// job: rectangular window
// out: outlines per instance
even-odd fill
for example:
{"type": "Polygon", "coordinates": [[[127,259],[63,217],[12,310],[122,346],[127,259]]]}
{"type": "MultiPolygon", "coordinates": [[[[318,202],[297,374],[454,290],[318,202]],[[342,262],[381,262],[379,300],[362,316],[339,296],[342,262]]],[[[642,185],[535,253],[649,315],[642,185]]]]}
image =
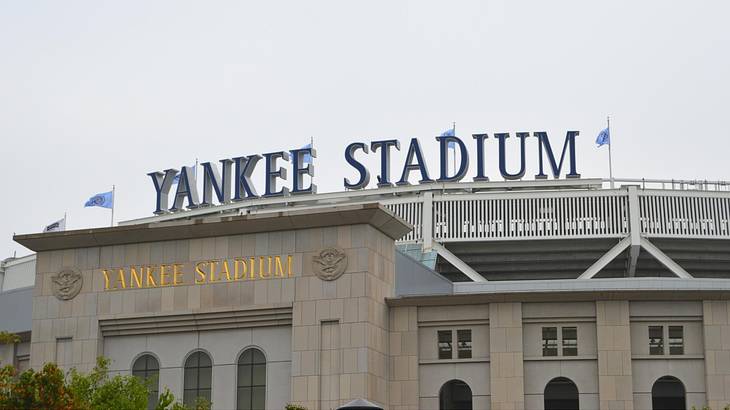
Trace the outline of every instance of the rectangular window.
{"type": "Polygon", "coordinates": [[[558,352],[557,343],[557,327],[542,327],[542,342],[543,356],[557,356],[558,352]]]}
{"type": "Polygon", "coordinates": [[[663,326],[649,326],[649,351],[650,355],[664,355],[663,326]]]}
{"type": "Polygon", "coordinates": [[[451,329],[446,331],[438,331],[438,354],[439,359],[453,359],[452,348],[452,333],[451,329]]]}
{"type": "Polygon", "coordinates": [[[668,336],[669,346],[669,355],[684,355],[683,336],[683,326],[669,326],[668,330],[669,332],[668,336]]]}
{"type": "Polygon", "coordinates": [[[29,355],[23,355],[25,356],[20,356],[16,358],[17,363],[16,368],[19,374],[30,368],[30,359],[29,355]]]}
{"type": "Polygon", "coordinates": [[[562,349],[563,356],[577,356],[577,327],[562,327],[562,349]]]}
{"type": "Polygon", "coordinates": [[[73,338],[69,337],[56,338],[56,364],[59,366],[68,366],[72,364],[73,358],[73,350],[72,339],[73,338]]]}
{"type": "Polygon", "coordinates": [[[472,337],[470,329],[464,329],[460,330],[457,330],[457,341],[458,357],[459,359],[472,358],[472,337]]]}

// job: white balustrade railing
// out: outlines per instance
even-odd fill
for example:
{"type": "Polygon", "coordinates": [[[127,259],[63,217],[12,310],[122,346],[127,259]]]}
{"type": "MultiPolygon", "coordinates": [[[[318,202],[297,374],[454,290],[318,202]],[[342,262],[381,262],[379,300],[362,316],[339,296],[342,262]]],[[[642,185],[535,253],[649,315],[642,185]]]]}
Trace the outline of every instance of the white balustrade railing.
{"type": "Polygon", "coordinates": [[[571,196],[559,193],[520,194],[520,196],[501,198],[497,194],[486,198],[475,195],[458,199],[454,196],[442,197],[434,200],[434,239],[445,242],[454,241],[575,238],[586,237],[621,237],[626,235],[628,227],[628,205],[625,197],[609,191],[586,192],[573,192],[571,196]]]}
{"type": "Polygon", "coordinates": [[[640,225],[641,233],[649,237],[682,238],[709,238],[726,239],[730,238],[730,195],[726,194],[700,192],[692,193],[654,190],[656,191],[639,191],[640,225]]]}
{"type": "Polygon", "coordinates": [[[428,197],[422,195],[383,201],[385,206],[414,226],[413,231],[399,241],[404,243],[421,241],[427,235],[440,242],[496,241],[503,240],[599,238],[622,238],[630,233],[631,195],[636,195],[636,199],[640,233],[646,237],[730,239],[730,193],[713,191],[649,190],[625,189],[609,190],[580,190],[545,192],[525,192],[444,194],[436,193],[428,197]]]}

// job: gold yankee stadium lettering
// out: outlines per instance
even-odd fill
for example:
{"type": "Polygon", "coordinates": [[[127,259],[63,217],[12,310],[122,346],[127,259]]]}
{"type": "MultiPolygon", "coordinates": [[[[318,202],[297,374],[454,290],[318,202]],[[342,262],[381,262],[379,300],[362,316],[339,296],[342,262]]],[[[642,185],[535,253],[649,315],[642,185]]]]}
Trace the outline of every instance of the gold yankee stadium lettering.
{"type": "Polygon", "coordinates": [[[281,256],[238,257],[227,259],[212,259],[190,263],[191,271],[185,271],[186,264],[180,263],[174,263],[151,265],[132,265],[125,267],[102,269],[105,291],[112,290],[165,287],[192,284],[202,285],[208,283],[247,281],[293,277],[292,256],[288,254],[283,262],[281,256]]]}

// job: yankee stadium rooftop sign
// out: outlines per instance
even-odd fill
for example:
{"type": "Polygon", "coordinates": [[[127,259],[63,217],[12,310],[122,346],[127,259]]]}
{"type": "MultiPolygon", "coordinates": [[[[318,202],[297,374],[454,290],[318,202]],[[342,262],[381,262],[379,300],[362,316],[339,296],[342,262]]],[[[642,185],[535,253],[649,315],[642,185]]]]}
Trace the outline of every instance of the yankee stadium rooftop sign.
{"type": "MultiPolygon", "coordinates": [[[[173,168],[149,173],[156,193],[155,214],[180,211],[185,207],[189,209],[214,205],[214,198],[219,204],[255,198],[317,193],[313,182],[315,150],[311,148],[301,148],[288,151],[281,151],[222,159],[219,166],[210,162],[202,163],[203,173],[203,189],[202,202],[197,190],[197,176],[192,167],[184,166],[179,170],[173,168]],[[263,160],[264,171],[264,194],[260,195],[252,179],[253,170],[263,160]],[[285,186],[277,190],[277,180],[287,181],[287,169],[279,165],[291,161],[291,189],[285,186]],[[178,180],[171,205],[168,199],[177,176],[178,180]],[[305,186],[304,176],[308,176],[313,179],[305,186]]],[[[395,183],[391,179],[391,152],[401,150],[400,142],[395,139],[372,141],[369,145],[362,142],[352,142],[344,149],[344,159],[354,169],[358,176],[357,181],[343,180],[346,189],[364,189],[370,182],[370,172],[357,157],[371,154],[379,156],[380,164],[377,186],[409,185],[409,177],[412,172],[418,172],[420,184],[439,182],[458,182],[465,177],[469,169],[469,153],[466,143],[456,136],[440,136],[435,138],[439,144],[439,174],[437,178],[429,172],[419,140],[413,137],[409,142],[406,157],[400,172],[400,177],[395,183]],[[458,150],[460,159],[453,166],[450,174],[448,153],[450,149],[458,150]]],[[[555,156],[546,132],[519,132],[515,134],[519,148],[519,166],[510,163],[510,169],[518,169],[512,173],[507,170],[506,149],[510,133],[496,133],[492,135],[497,140],[500,175],[505,179],[512,180],[523,178],[526,171],[526,139],[531,136],[538,139],[538,172],[534,177],[538,179],[547,179],[546,168],[554,178],[559,178],[567,155],[569,164],[566,178],[580,178],[576,170],[575,138],[579,135],[579,131],[567,131],[558,161],[555,156]],[[543,158],[547,158],[547,167],[543,158]]],[[[488,181],[485,171],[485,147],[488,134],[473,134],[473,147],[476,151],[476,168],[473,181],[488,181]]]]}

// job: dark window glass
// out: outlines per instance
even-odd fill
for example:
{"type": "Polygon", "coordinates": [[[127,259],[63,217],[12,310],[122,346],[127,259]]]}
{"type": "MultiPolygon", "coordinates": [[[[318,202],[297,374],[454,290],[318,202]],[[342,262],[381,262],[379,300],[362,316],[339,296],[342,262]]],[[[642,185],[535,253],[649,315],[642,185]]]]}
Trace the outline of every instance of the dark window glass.
{"type": "Polygon", "coordinates": [[[563,356],[577,356],[578,351],[577,348],[577,327],[562,327],[562,342],[563,356]]]}
{"type": "Polygon", "coordinates": [[[668,330],[669,332],[668,338],[669,344],[669,351],[670,355],[684,355],[683,342],[683,326],[669,326],[668,330]]]}
{"type": "Polygon", "coordinates": [[[557,327],[542,327],[542,342],[543,356],[557,356],[558,352],[557,343],[557,327]]]}
{"type": "Polygon", "coordinates": [[[470,329],[463,329],[461,330],[457,330],[457,351],[459,359],[472,358],[472,337],[470,329]]]}
{"type": "Polygon", "coordinates": [[[452,333],[451,329],[446,331],[438,331],[438,351],[439,359],[453,359],[452,348],[452,333]]]}
{"type": "Polygon", "coordinates": [[[550,381],[546,386],[544,392],[544,410],[579,410],[579,393],[576,385],[569,379],[563,377],[559,377],[550,381]]]}
{"type": "Polygon", "coordinates": [[[184,377],[184,382],[183,401],[186,406],[193,407],[197,398],[200,397],[210,401],[211,399],[211,389],[212,363],[210,358],[206,353],[198,351],[191,354],[185,362],[184,377]]]}
{"type": "Polygon", "coordinates": [[[472,392],[469,386],[464,382],[460,380],[451,380],[443,385],[439,394],[439,410],[472,410],[472,392]]]}
{"type": "Polygon", "coordinates": [[[146,382],[149,388],[147,409],[151,410],[155,409],[158,400],[159,382],[159,364],[156,358],[148,354],[146,354],[139,357],[133,364],[132,371],[133,376],[137,377],[146,382]]]}
{"type": "Polygon", "coordinates": [[[654,384],[651,391],[652,401],[652,409],[657,410],[686,410],[686,391],[681,381],[675,377],[669,376],[665,376],[658,379],[654,384]]]}
{"type": "Polygon", "coordinates": [[[266,384],[266,362],[264,354],[259,349],[251,348],[243,352],[238,361],[237,406],[237,410],[265,410],[266,384]]]}
{"type": "Polygon", "coordinates": [[[650,355],[664,355],[663,326],[649,326],[649,345],[650,355]]]}

